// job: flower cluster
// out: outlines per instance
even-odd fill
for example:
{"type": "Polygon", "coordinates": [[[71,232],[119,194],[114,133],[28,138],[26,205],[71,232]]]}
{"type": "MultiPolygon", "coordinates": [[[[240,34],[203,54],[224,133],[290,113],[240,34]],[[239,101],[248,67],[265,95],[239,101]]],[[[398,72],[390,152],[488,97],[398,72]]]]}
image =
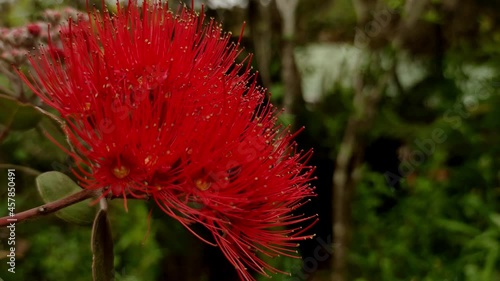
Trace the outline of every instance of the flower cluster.
{"type": "Polygon", "coordinates": [[[105,12],[89,11],[91,21],[70,22],[61,34],[63,54],[55,55],[46,48],[38,55],[29,57],[37,75],[24,78],[34,92],[47,104],[59,111],[67,125],[65,131],[74,150],[69,153],[80,163],[75,172],[84,188],[103,190],[103,196],[150,196],[164,212],[176,219],[190,230],[195,222],[210,229],[214,238],[203,238],[192,232],[207,243],[218,245],[244,280],[254,280],[247,268],[265,275],[281,272],[262,261],[262,256],[295,256],[298,241],[310,238],[300,224],[311,225],[314,218],[291,214],[314,193],[309,184],[312,168],[304,164],[311,153],[298,152],[289,132],[276,125],[275,109],[265,101],[265,90],[257,86],[247,58],[246,64],[234,62],[241,52],[238,45],[230,42],[230,34],[223,33],[220,26],[211,20],[204,24],[204,16],[183,8],[175,14],[161,3],[146,3],[141,7],[131,0],[126,7],[118,6],[115,16],[105,12]]]}
{"type": "Polygon", "coordinates": [[[41,44],[47,44],[50,48],[51,52],[61,54],[59,39],[59,34],[65,20],[69,18],[87,20],[86,15],[79,15],[76,9],[67,7],[61,10],[47,10],[43,12],[43,21],[32,22],[24,26],[11,28],[0,28],[0,60],[9,65],[20,65],[26,62],[26,55],[28,51],[41,44]]]}

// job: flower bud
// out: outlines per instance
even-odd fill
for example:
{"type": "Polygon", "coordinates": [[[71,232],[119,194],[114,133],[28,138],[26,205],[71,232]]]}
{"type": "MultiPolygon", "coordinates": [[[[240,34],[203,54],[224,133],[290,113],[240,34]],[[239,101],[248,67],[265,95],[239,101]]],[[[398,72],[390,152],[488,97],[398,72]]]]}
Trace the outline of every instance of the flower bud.
{"type": "Polygon", "coordinates": [[[39,24],[37,23],[30,23],[32,24],[28,24],[26,27],[29,33],[34,36],[37,37],[40,35],[42,30],[39,24]]]}

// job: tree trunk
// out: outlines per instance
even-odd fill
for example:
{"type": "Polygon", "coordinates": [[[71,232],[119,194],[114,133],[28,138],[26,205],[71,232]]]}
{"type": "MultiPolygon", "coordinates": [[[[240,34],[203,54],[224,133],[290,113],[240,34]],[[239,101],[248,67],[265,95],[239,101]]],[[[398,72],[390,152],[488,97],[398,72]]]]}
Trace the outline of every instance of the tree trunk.
{"type": "Polygon", "coordinates": [[[271,86],[271,78],[270,67],[272,55],[272,39],[271,8],[270,3],[263,5],[261,0],[253,0],[249,2],[248,16],[252,39],[254,45],[256,61],[257,61],[259,72],[259,76],[264,86],[269,89],[271,86]]]}
{"type": "Polygon", "coordinates": [[[297,68],[294,54],[295,40],[296,9],[298,4],[298,0],[276,0],[276,4],[282,18],[282,36],[283,40],[282,55],[282,68],[281,73],[284,86],[283,102],[285,113],[293,115],[299,113],[304,105],[304,101],[302,96],[300,75],[297,68]]]}
{"type": "Polygon", "coordinates": [[[360,171],[364,150],[364,136],[371,126],[373,119],[375,115],[380,97],[387,83],[389,75],[382,79],[376,87],[372,88],[365,87],[364,80],[360,73],[354,87],[355,91],[353,99],[354,110],[348,120],[347,126],[336,160],[336,164],[333,179],[333,231],[334,237],[333,241],[335,245],[332,263],[332,270],[331,281],[347,281],[347,262],[348,248],[352,231],[351,222],[351,210],[352,200],[356,185],[359,181],[360,171]]]}

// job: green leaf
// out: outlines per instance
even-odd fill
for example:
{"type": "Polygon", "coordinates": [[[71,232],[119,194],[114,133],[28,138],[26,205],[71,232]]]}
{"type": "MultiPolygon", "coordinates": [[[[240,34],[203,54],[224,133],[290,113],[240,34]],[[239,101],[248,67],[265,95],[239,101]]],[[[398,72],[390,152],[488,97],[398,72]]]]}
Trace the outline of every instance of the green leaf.
{"type": "Polygon", "coordinates": [[[433,23],[440,23],[442,20],[441,16],[438,11],[437,11],[433,9],[431,10],[430,10],[425,13],[424,12],[423,19],[426,21],[433,23]]]}
{"type": "Polygon", "coordinates": [[[114,280],[113,268],[114,264],[113,245],[113,241],[109,221],[107,217],[107,212],[101,208],[95,218],[92,231],[91,246],[93,257],[92,267],[93,281],[109,281],[114,280]]]}
{"type": "MultiPolygon", "coordinates": [[[[52,202],[68,196],[77,192],[81,191],[81,187],[76,184],[73,180],[63,173],[55,171],[50,171],[37,176],[36,181],[39,193],[45,203],[52,202]]],[[[55,213],[58,217],[72,223],[84,225],[92,223],[96,207],[90,205],[92,199],[88,199],[81,202],[74,204],[55,213]]]]}
{"type": "Polygon", "coordinates": [[[0,112],[0,123],[8,127],[12,130],[27,130],[33,128],[38,124],[43,115],[32,106],[28,104],[24,104],[12,98],[5,96],[0,96],[0,108],[3,108],[0,112]]]}
{"type": "Polygon", "coordinates": [[[456,233],[458,233],[471,236],[478,235],[481,231],[475,227],[472,226],[462,222],[448,219],[437,219],[436,222],[438,226],[447,230],[456,233]]]}
{"type": "Polygon", "coordinates": [[[490,215],[490,218],[493,223],[499,228],[500,228],[500,214],[496,213],[494,213],[490,215]]]}

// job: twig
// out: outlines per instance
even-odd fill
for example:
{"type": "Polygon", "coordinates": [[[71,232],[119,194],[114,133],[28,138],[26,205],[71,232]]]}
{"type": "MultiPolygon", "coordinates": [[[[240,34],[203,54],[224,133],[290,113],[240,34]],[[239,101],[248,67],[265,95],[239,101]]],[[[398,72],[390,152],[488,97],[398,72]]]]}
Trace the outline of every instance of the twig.
{"type": "Polygon", "coordinates": [[[61,209],[90,198],[100,195],[100,190],[90,190],[84,189],[80,191],[69,196],[53,202],[45,204],[41,206],[33,208],[23,212],[0,218],[0,227],[34,218],[47,215],[55,212],[61,209]]]}
{"type": "Polygon", "coordinates": [[[99,201],[100,205],[100,209],[106,211],[107,211],[108,207],[107,201],[106,198],[101,198],[100,203],[99,201]]]}
{"type": "Polygon", "coordinates": [[[3,73],[8,79],[13,81],[17,79],[17,76],[11,71],[8,68],[4,66],[4,64],[0,62],[0,73],[3,73]]]}
{"type": "Polygon", "coordinates": [[[2,132],[1,130],[0,137],[0,145],[6,137],[7,137],[10,132],[10,124],[4,128],[2,132]]]}
{"type": "Polygon", "coordinates": [[[37,170],[33,169],[29,167],[19,165],[4,163],[0,163],[0,168],[7,169],[14,169],[19,170],[25,172],[25,173],[33,176],[37,176],[41,174],[41,172],[37,170]]]}
{"type": "Polygon", "coordinates": [[[15,97],[15,92],[7,88],[0,85],[0,94],[4,94],[1,96],[5,95],[11,97],[15,97]]]}
{"type": "Polygon", "coordinates": [[[20,101],[25,102],[27,101],[23,86],[24,84],[21,78],[19,77],[18,76],[16,80],[18,85],[19,99],[20,101]]]}

